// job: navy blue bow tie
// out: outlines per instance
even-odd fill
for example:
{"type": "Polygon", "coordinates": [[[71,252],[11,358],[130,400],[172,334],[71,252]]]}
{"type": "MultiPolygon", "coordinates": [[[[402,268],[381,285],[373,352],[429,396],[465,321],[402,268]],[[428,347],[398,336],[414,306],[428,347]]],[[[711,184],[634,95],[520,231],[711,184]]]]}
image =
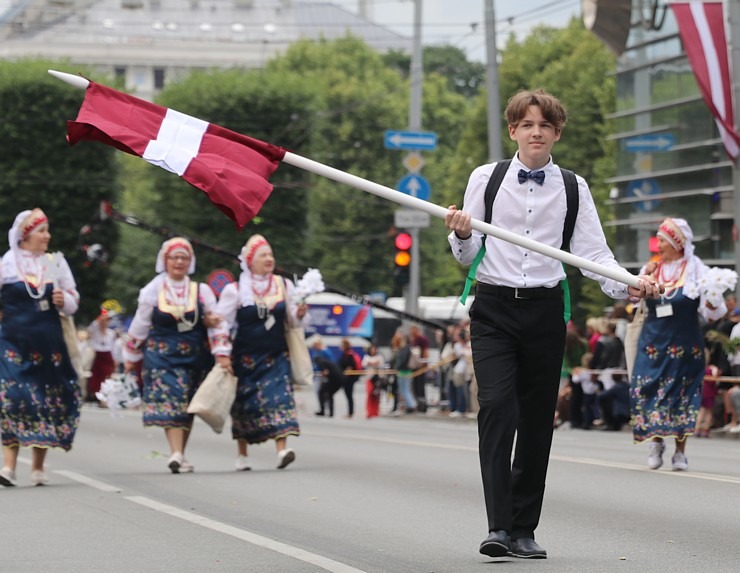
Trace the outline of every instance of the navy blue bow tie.
{"type": "Polygon", "coordinates": [[[524,169],[520,169],[518,173],[518,180],[520,184],[524,183],[528,179],[534,180],[537,184],[542,185],[545,179],[545,173],[543,170],[535,171],[527,171],[524,169]]]}

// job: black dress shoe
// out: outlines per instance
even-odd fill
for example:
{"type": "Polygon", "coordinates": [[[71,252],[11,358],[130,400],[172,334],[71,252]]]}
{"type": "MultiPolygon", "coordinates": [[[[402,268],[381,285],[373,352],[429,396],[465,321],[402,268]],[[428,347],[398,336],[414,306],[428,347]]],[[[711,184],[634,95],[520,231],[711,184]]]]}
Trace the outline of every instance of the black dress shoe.
{"type": "Polygon", "coordinates": [[[512,540],[510,545],[511,547],[509,554],[514,557],[533,559],[545,559],[547,555],[546,551],[531,538],[519,538],[521,539],[512,540]]]}
{"type": "Polygon", "coordinates": [[[488,536],[481,544],[479,549],[480,553],[492,557],[499,557],[508,556],[510,549],[510,535],[504,530],[495,530],[497,531],[490,532],[488,536]]]}

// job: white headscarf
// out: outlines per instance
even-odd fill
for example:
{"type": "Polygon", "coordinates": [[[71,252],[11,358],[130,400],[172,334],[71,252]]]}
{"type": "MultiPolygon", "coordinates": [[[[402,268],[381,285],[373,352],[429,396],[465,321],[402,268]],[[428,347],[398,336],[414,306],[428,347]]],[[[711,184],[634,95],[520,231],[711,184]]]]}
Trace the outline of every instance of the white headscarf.
{"type": "Polygon", "coordinates": [[[39,278],[43,277],[47,266],[45,258],[38,257],[36,253],[30,253],[20,248],[20,242],[40,224],[49,222],[42,210],[37,208],[32,210],[24,210],[17,215],[11,228],[8,233],[9,251],[2,259],[2,274],[3,282],[13,282],[18,278],[24,279],[25,275],[30,272],[39,278]],[[38,212],[38,220],[25,234],[23,228],[27,220],[34,212],[38,212]],[[21,252],[25,253],[24,257],[21,252]]]}
{"type": "Polygon", "coordinates": [[[45,223],[48,224],[48,219],[44,212],[39,207],[32,210],[24,210],[17,215],[11,228],[8,233],[9,247],[11,251],[16,252],[20,247],[20,243],[39,226],[45,223]],[[34,218],[28,222],[29,217],[35,214],[34,218]]]}
{"type": "MultiPolygon", "coordinates": [[[[260,234],[255,234],[249,238],[240,252],[239,261],[242,272],[239,279],[239,298],[241,306],[249,306],[254,304],[254,297],[252,285],[255,284],[259,290],[263,290],[268,287],[269,281],[273,279],[273,273],[269,273],[265,275],[256,275],[252,273],[251,267],[251,263],[256,253],[262,248],[270,246],[266,239],[260,234]]],[[[280,286],[276,279],[274,280],[271,290],[272,292],[280,286]]],[[[289,281],[285,281],[287,290],[289,281]]]]}
{"type": "Polygon", "coordinates": [[[21,225],[32,212],[31,210],[26,210],[21,212],[17,215],[11,228],[8,233],[9,247],[11,251],[16,252],[19,247],[21,239],[21,234],[20,229],[21,225]]]}
{"type": "Polygon", "coordinates": [[[672,247],[678,251],[682,251],[687,260],[691,259],[694,253],[693,236],[693,231],[685,219],[679,218],[667,218],[660,225],[657,235],[665,239],[672,247]]]}
{"type": "Polygon", "coordinates": [[[679,252],[683,251],[683,256],[676,261],[671,261],[668,265],[677,266],[685,261],[686,265],[685,285],[689,285],[696,282],[706,272],[707,268],[701,260],[694,255],[693,232],[687,221],[682,218],[666,218],[661,224],[656,234],[664,239],[679,252]]]}
{"type": "Polygon", "coordinates": [[[163,243],[158,254],[155,267],[156,273],[162,273],[166,271],[166,267],[165,260],[167,255],[180,251],[190,255],[190,264],[188,270],[189,275],[195,272],[196,261],[193,248],[191,244],[187,239],[180,237],[173,237],[163,243]]]}

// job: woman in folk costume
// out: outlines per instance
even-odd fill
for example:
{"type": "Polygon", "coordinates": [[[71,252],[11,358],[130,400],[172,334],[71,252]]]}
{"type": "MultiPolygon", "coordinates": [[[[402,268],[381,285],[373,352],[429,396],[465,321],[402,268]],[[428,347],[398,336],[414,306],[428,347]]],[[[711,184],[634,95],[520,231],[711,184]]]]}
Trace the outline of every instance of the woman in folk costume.
{"type": "Polygon", "coordinates": [[[283,469],[295,459],[295,452],[287,446],[287,436],[300,434],[290,377],[290,366],[285,335],[286,319],[291,326],[299,326],[308,309],[305,304],[292,304],[291,297],[294,288],[292,282],[274,275],[275,261],[270,244],[260,235],[253,235],[241,250],[240,261],[242,271],[239,282],[225,286],[216,311],[224,319],[219,328],[223,335],[213,350],[219,364],[234,372],[238,379],[237,395],[231,411],[233,439],[237,440],[238,452],[236,470],[249,470],[247,446],[272,439],[276,441],[277,469],[283,469]],[[234,332],[233,341],[229,341],[228,332],[234,332]]]}
{"type": "Polygon", "coordinates": [[[631,378],[631,420],[635,443],[650,440],[648,463],[649,469],[657,469],[662,466],[665,447],[664,438],[675,437],[675,453],[672,458],[673,470],[684,471],[689,468],[685,452],[686,438],[694,432],[701,396],[701,390],[705,369],[704,342],[698,314],[709,320],[715,320],[727,313],[724,303],[714,309],[706,300],[704,295],[698,296],[697,283],[710,269],[694,254],[693,233],[686,220],[668,218],[661,224],[657,233],[659,254],[659,262],[645,265],[639,274],[652,274],[665,289],[665,293],[658,299],[646,299],[647,313],[637,346],[637,352],[631,378]]]}
{"type": "Polygon", "coordinates": [[[209,346],[209,329],[219,323],[220,319],[215,313],[216,297],[208,284],[191,281],[189,277],[195,270],[195,256],[190,242],[183,238],[175,237],[163,243],[158,255],[156,265],[157,276],[140,291],[136,313],[128,331],[128,341],[124,349],[125,371],[131,373],[143,359],[142,369],[143,387],[142,399],[144,403],[143,424],[148,427],[154,426],[163,427],[171,453],[167,464],[172,473],[188,473],[193,471],[193,466],[184,456],[194,417],[186,412],[189,403],[213,364],[209,346]]]}
{"type": "Polygon", "coordinates": [[[61,253],[47,254],[50,237],[48,217],[39,209],[20,212],[9,233],[10,250],[2,257],[2,283],[3,319],[0,334],[0,412],[4,462],[0,474],[0,484],[7,487],[15,484],[19,447],[32,447],[31,484],[43,485],[49,482],[44,466],[47,449],[54,448],[70,450],[79,420],[80,393],[75,372],[64,340],[59,311],[71,316],[78,308],[79,296],[70,268],[61,253]]]}

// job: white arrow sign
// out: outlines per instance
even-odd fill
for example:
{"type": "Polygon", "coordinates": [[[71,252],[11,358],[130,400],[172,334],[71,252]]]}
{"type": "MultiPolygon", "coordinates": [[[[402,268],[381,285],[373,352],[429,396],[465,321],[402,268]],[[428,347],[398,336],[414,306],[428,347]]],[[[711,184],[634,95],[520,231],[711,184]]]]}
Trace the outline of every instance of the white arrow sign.
{"type": "Polygon", "coordinates": [[[433,132],[397,131],[385,131],[385,147],[391,149],[404,149],[433,150],[437,148],[437,134],[433,132]]]}

